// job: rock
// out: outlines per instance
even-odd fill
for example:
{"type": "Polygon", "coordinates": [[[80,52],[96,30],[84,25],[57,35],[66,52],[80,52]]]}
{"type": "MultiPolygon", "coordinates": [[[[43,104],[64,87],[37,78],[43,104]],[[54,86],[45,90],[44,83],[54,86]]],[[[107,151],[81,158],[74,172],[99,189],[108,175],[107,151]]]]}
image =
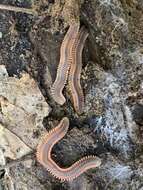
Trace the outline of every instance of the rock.
{"type": "Polygon", "coordinates": [[[76,128],[75,128],[68,132],[67,138],[64,138],[64,139],[60,141],[62,142],[57,144],[55,150],[53,147],[53,153],[54,158],[59,164],[59,165],[64,167],[66,165],[70,166],[72,164],[77,161],[84,156],[88,155],[85,153],[90,150],[91,150],[93,153],[96,148],[96,145],[94,141],[91,136],[87,134],[76,128]],[[60,159],[58,158],[61,157],[60,159]],[[61,162],[58,161],[60,160],[61,162]]]}
{"type": "Polygon", "coordinates": [[[4,155],[2,150],[0,148],[0,166],[4,166],[6,162],[5,159],[4,155]]]}
{"type": "Polygon", "coordinates": [[[0,40],[3,36],[2,32],[1,31],[0,34],[0,40]]]}
{"type": "Polygon", "coordinates": [[[128,183],[129,183],[132,177],[133,173],[132,167],[131,163],[126,164],[123,162],[119,160],[115,157],[111,156],[109,152],[109,154],[106,154],[106,158],[103,160],[102,165],[100,168],[100,172],[96,174],[92,174],[98,176],[100,182],[100,179],[104,185],[104,183],[107,184],[103,187],[106,189],[114,189],[115,186],[117,186],[117,188],[121,189],[125,187],[128,187],[128,183]],[[104,180],[104,182],[102,181],[101,176],[103,176],[104,180]]]}
{"type": "MultiPolygon", "coordinates": [[[[0,121],[5,124],[6,127],[20,138],[30,147],[33,149],[37,147],[36,146],[38,142],[38,138],[34,136],[36,130],[40,136],[41,135],[46,131],[43,126],[42,121],[43,123],[43,118],[47,116],[51,110],[40,91],[35,81],[27,74],[23,74],[21,78],[20,79],[13,77],[4,76],[0,81],[0,102],[1,108],[0,117],[0,121]]],[[[3,72],[3,70],[0,70],[1,71],[3,72]]]]}
{"type": "MultiPolygon", "coordinates": [[[[41,190],[45,190],[47,188],[48,190],[52,190],[51,185],[48,179],[46,181],[42,180],[44,179],[42,172],[41,170],[41,172],[33,168],[33,171],[32,168],[25,168],[22,164],[20,168],[20,166],[14,167],[12,167],[10,173],[9,171],[9,175],[11,175],[11,179],[13,182],[14,186],[16,190],[30,190],[34,189],[41,190]],[[18,184],[17,182],[18,180],[18,184]]],[[[46,173],[45,176],[46,177],[47,177],[46,173]]]]}
{"type": "Polygon", "coordinates": [[[74,189],[83,190],[90,190],[90,186],[87,181],[87,179],[83,176],[81,177],[79,177],[73,181],[69,182],[68,185],[69,190],[76,190],[74,189]]]}
{"type": "Polygon", "coordinates": [[[6,188],[7,189],[14,190],[15,189],[14,184],[12,178],[9,174],[9,170],[7,168],[4,175],[4,185],[6,188]]]}
{"type": "Polygon", "coordinates": [[[137,124],[143,126],[143,105],[139,104],[136,104],[133,108],[132,115],[133,113],[133,118],[137,124]]]}
{"type": "Polygon", "coordinates": [[[0,126],[0,147],[3,151],[4,156],[10,158],[14,160],[19,158],[31,152],[33,150],[27,146],[26,145],[20,138],[11,132],[5,127],[1,125],[0,126]]]}
{"type": "Polygon", "coordinates": [[[0,79],[3,79],[4,77],[8,77],[8,74],[4,65],[0,65],[0,79]]]}
{"type": "Polygon", "coordinates": [[[132,134],[134,130],[135,131],[136,127],[135,126],[135,130],[131,124],[133,124],[132,120],[129,117],[129,111],[131,115],[131,110],[127,111],[125,101],[125,97],[121,95],[121,88],[116,78],[111,74],[107,72],[105,72],[101,69],[96,68],[96,65],[94,65],[92,70],[94,71],[95,75],[95,80],[98,76],[98,79],[97,84],[92,83],[92,86],[87,86],[87,91],[85,99],[86,104],[85,105],[85,109],[88,114],[89,120],[88,118],[88,123],[94,130],[96,134],[95,139],[98,136],[99,139],[109,147],[115,151],[117,151],[122,158],[128,159],[132,158],[133,151],[133,146],[130,140],[129,133],[132,129],[132,134]],[[126,114],[126,124],[124,121],[124,117],[126,114]],[[92,118],[94,117],[95,119],[92,118]],[[130,122],[127,121],[129,120],[130,122]]]}
{"type": "MultiPolygon", "coordinates": [[[[72,124],[77,119],[78,126],[71,124],[70,129],[66,137],[53,148],[52,156],[60,166],[68,166],[83,155],[96,154],[102,159],[102,165],[98,170],[94,169],[89,171],[70,183],[61,183],[54,178],[42,167],[33,163],[27,167],[21,164],[11,169],[13,179],[17,189],[23,188],[30,190],[34,187],[37,189],[80,189],[101,190],[105,189],[118,190],[124,189],[129,190],[141,190],[143,181],[143,170],[142,157],[143,153],[142,136],[143,136],[142,123],[143,87],[143,50],[142,46],[143,38],[143,22],[142,11],[143,5],[142,0],[77,0],[48,1],[42,0],[35,3],[37,11],[39,7],[39,17],[34,20],[33,17],[21,14],[16,15],[5,11],[0,13],[1,18],[0,22],[3,35],[1,39],[1,45],[0,60],[1,64],[5,64],[8,69],[10,76],[16,74],[18,78],[5,75],[5,68],[0,76],[1,108],[0,120],[5,127],[19,136],[28,145],[34,149],[39,139],[46,131],[42,125],[43,117],[48,116],[45,122],[48,130],[51,126],[49,121],[59,120],[65,115],[69,117],[72,124]],[[83,54],[83,65],[81,77],[82,87],[84,91],[85,101],[84,113],[79,116],[74,112],[72,102],[69,101],[68,95],[64,91],[67,101],[65,105],[61,107],[56,107],[52,101],[49,91],[51,85],[55,78],[57,66],[59,62],[60,52],[60,46],[71,20],[80,20],[81,25],[85,25],[89,33],[88,39],[86,42],[83,54]],[[29,82],[25,85],[24,90],[28,96],[20,95],[21,90],[14,90],[18,84],[18,89],[23,89],[23,81],[29,81],[29,77],[21,76],[21,71],[27,70],[32,74],[38,83],[43,94],[50,105],[56,108],[48,115],[49,111],[44,109],[45,102],[42,97],[42,111],[39,113],[40,107],[36,113],[37,108],[36,103],[41,101],[36,99],[34,106],[31,105],[33,98],[30,96],[31,90],[35,100],[37,94],[43,97],[37,88],[29,82]],[[31,30],[32,37],[30,39],[33,45],[30,44],[28,33],[31,30]],[[85,127],[88,128],[88,133],[85,132],[85,127]],[[34,24],[31,28],[32,20],[34,24]],[[14,28],[14,34],[12,29],[10,28],[14,28]],[[23,105],[20,100],[25,103],[23,105]]],[[[6,0],[7,3],[16,3],[18,2],[6,0]]],[[[26,5],[19,1],[18,6],[26,5]]]]}

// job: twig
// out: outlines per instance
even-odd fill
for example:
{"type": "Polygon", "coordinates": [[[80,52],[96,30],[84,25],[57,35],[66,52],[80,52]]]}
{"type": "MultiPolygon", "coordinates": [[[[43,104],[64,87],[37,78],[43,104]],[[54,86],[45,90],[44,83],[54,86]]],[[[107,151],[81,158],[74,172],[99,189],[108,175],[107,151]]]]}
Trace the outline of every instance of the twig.
{"type": "Polygon", "coordinates": [[[4,5],[0,4],[0,9],[5,10],[19,12],[30,14],[35,15],[37,15],[37,12],[33,9],[24,8],[7,5],[4,5]]]}

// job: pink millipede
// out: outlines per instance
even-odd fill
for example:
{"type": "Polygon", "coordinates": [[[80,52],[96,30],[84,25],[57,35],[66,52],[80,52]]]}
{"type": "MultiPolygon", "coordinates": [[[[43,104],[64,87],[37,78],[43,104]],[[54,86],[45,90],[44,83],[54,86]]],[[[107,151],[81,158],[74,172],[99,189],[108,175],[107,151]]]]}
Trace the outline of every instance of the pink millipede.
{"type": "Polygon", "coordinates": [[[80,30],[75,41],[73,48],[72,55],[71,54],[72,59],[69,76],[69,82],[70,90],[74,106],[75,109],[77,113],[81,114],[83,110],[84,104],[84,97],[80,82],[80,78],[82,66],[82,53],[85,42],[88,36],[88,33],[84,26],[80,29],[80,30]]]}
{"type": "Polygon", "coordinates": [[[63,168],[59,167],[51,157],[51,151],[53,147],[58,141],[64,137],[68,130],[69,124],[69,119],[66,117],[64,117],[57,126],[46,135],[43,139],[41,143],[40,142],[37,148],[37,160],[54,176],[59,179],[63,181],[68,181],[72,180],[77,177],[84,172],[91,168],[99,167],[101,163],[101,159],[95,156],[88,156],[84,157],[78,161],[74,163],[74,164],[67,168],[63,168]]]}
{"type": "Polygon", "coordinates": [[[64,87],[68,76],[68,72],[70,67],[71,61],[71,56],[70,56],[72,52],[72,48],[79,30],[79,25],[77,22],[76,24],[70,25],[70,26],[67,33],[66,34],[62,43],[60,53],[60,59],[59,66],[58,66],[56,78],[51,88],[51,93],[53,98],[58,104],[63,105],[65,102],[66,101],[65,98],[62,93],[64,87]]]}

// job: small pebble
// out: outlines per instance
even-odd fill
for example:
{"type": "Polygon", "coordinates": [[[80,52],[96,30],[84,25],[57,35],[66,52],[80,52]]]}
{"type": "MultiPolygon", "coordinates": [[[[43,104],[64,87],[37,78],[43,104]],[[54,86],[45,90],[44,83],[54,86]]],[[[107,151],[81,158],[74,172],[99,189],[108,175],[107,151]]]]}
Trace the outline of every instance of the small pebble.
{"type": "Polygon", "coordinates": [[[48,0],[49,3],[54,3],[56,1],[52,0],[48,0]]]}
{"type": "Polygon", "coordinates": [[[2,37],[2,32],[0,32],[0,40],[2,37]]]}
{"type": "Polygon", "coordinates": [[[25,167],[27,168],[31,168],[33,160],[31,159],[27,160],[26,160],[23,162],[25,167]]]}
{"type": "Polygon", "coordinates": [[[136,104],[134,107],[132,112],[133,116],[133,117],[135,121],[138,125],[143,125],[143,105],[139,104],[136,104]]]}

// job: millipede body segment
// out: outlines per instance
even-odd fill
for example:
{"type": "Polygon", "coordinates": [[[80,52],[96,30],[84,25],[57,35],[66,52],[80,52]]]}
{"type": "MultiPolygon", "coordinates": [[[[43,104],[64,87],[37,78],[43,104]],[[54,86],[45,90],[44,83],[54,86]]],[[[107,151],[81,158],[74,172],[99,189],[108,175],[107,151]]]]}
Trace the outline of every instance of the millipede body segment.
{"type": "Polygon", "coordinates": [[[82,67],[82,53],[84,46],[86,40],[88,36],[88,33],[84,26],[80,29],[80,30],[75,41],[72,51],[72,61],[69,74],[69,82],[70,90],[72,98],[72,99],[74,106],[76,112],[80,114],[82,113],[84,105],[84,97],[80,82],[80,78],[82,67]]]}
{"type": "Polygon", "coordinates": [[[65,36],[61,46],[60,53],[60,59],[59,66],[58,66],[56,78],[51,88],[51,93],[53,98],[58,104],[63,105],[65,102],[66,101],[65,98],[62,93],[64,87],[67,80],[69,68],[70,68],[71,60],[71,58],[72,48],[75,42],[76,36],[78,35],[79,27],[79,23],[71,24],[65,36]]]}
{"type": "Polygon", "coordinates": [[[84,97],[80,82],[80,79],[82,67],[82,53],[84,46],[86,40],[88,36],[88,32],[84,26],[83,25],[79,31],[79,24],[74,24],[69,27],[69,29],[67,33],[66,33],[65,37],[61,46],[60,60],[55,81],[52,86],[51,91],[53,98],[58,104],[62,105],[64,104],[66,100],[62,93],[62,92],[68,77],[68,81],[70,89],[72,100],[74,107],[75,111],[79,114],[81,114],[83,110],[84,104],[84,97]]]}
{"type": "Polygon", "coordinates": [[[37,160],[54,176],[59,179],[63,181],[68,181],[72,180],[77,177],[88,169],[93,168],[100,166],[101,162],[100,158],[99,158],[95,156],[90,156],[84,157],[78,161],[74,163],[74,164],[67,168],[63,168],[59,167],[51,157],[51,151],[53,147],[60,139],[64,137],[68,130],[69,124],[69,119],[66,117],[64,117],[56,127],[52,130],[44,137],[39,145],[38,144],[37,151],[37,160]]]}

